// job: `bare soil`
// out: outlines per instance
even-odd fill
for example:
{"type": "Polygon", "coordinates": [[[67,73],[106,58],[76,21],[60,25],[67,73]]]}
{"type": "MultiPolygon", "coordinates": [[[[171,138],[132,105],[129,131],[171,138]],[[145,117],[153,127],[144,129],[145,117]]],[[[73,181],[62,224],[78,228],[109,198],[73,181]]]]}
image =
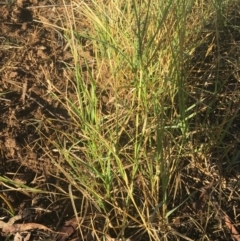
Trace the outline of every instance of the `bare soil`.
{"type": "MultiPolygon", "coordinates": [[[[54,194],[54,187],[50,185],[57,184],[64,188],[65,182],[60,180],[52,159],[55,158],[57,162],[60,156],[53,151],[54,147],[50,143],[52,139],[57,138],[54,130],[72,131],[68,121],[68,113],[54,97],[54,92],[49,80],[60,90],[64,90],[67,79],[66,74],[68,65],[72,65],[72,56],[61,31],[48,25],[60,23],[61,7],[60,1],[51,1],[25,0],[23,1],[12,1],[8,3],[3,2],[0,6],[0,128],[0,170],[1,174],[17,182],[21,185],[27,185],[31,187],[39,187],[54,194]],[[39,132],[47,138],[45,139],[40,138],[39,132]]],[[[42,194],[24,193],[24,191],[8,191],[12,188],[1,185],[1,202],[0,216],[9,219],[9,214],[5,211],[11,206],[15,214],[29,212],[22,222],[43,224],[55,230],[60,229],[72,212],[69,203],[57,196],[47,197],[42,194]]],[[[33,232],[30,240],[38,240],[39,236],[44,238],[50,235],[46,233],[33,232]]]]}

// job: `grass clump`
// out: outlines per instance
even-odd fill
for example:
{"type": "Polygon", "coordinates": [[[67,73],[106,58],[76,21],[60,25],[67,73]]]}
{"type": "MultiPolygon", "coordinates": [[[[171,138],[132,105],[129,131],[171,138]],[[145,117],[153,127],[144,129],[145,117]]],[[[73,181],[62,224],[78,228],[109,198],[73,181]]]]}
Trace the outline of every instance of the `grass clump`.
{"type": "MultiPolygon", "coordinates": [[[[225,146],[224,138],[236,116],[229,113],[230,121],[219,114],[215,123],[211,118],[218,108],[216,104],[224,93],[220,75],[222,70],[219,65],[213,65],[215,75],[210,81],[211,88],[206,88],[208,80],[204,80],[201,74],[200,60],[195,60],[202,50],[205,60],[210,61],[221,46],[217,38],[220,33],[219,25],[224,28],[223,22],[228,3],[208,4],[204,1],[157,1],[153,0],[141,1],[92,1],[85,2],[72,1],[70,10],[66,4],[66,14],[69,24],[65,30],[66,37],[74,58],[74,66],[70,66],[75,78],[69,76],[65,93],[55,88],[65,98],[63,103],[68,112],[75,131],[71,133],[61,133],[61,140],[54,143],[61,155],[62,159],[68,163],[70,170],[59,167],[69,182],[69,193],[77,217],[86,216],[83,205],[87,208],[91,222],[91,228],[97,237],[109,235],[118,238],[132,237],[135,241],[145,237],[149,240],[191,240],[186,231],[178,232],[176,221],[179,217],[180,211],[186,209],[186,202],[195,200],[198,187],[205,186],[201,178],[212,179],[211,164],[219,167],[217,163],[209,162],[213,149],[218,151],[225,146]],[[83,195],[82,205],[78,206],[74,201],[72,187],[83,195]],[[209,21],[212,28],[201,39],[200,35],[209,21]],[[99,230],[94,229],[98,219],[103,220],[99,230]],[[205,50],[202,46],[210,40],[214,41],[205,50]],[[197,173],[195,179],[191,172],[197,173]],[[205,101],[210,95],[212,100],[205,101]],[[213,33],[215,38],[209,38],[213,33]],[[197,183],[192,185],[186,183],[197,183]]],[[[195,217],[190,226],[200,236],[207,232],[209,226],[202,220],[210,220],[215,210],[209,210],[207,217],[195,217]]],[[[233,108],[230,103],[227,109],[233,108]]],[[[204,237],[209,240],[208,233],[204,237]]],[[[209,209],[214,208],[209,203],[209,209]]]]}

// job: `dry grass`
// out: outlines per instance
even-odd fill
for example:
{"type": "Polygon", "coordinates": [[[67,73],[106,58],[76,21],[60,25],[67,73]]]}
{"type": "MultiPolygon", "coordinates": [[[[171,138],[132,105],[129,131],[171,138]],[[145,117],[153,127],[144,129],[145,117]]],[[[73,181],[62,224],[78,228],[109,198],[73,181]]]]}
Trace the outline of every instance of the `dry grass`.
{"type": "MultiPolygon", "coordinates": [[[[126,3],[121,1],[77,3],[73,0],[71,8],[66,7],[67,22],[71,24],[66,27],[66,36],[75,60],[75,78],[68,80],[75,89],[75,96],[65,92],[66,107],[76,128],[75,134],[65,133],[65,137],[72,145],[68,148],[58,147],[64,158],[72,167],[72,173],[63,171],[71,186],[81,192],[88,204],[105,221],[95,235],[110,234],[117,238],[131,237],[134,241],[145,237],[150,240],[212,240],[219,235],[227,235],[228,230],[221,218],[223,210],[231,212],[227,203],[228,185],[224,186],[223,182],[236,159],[238,142],[232,130],[238,118],[238,70],[236,57],[229,54],[237,45],[233,31],[234,24],[231,20],[234,6],[224,2],[220,5],[208,4],[204,0],[200,3],[176,3],[172,1],[164,3],[150,1],[126,3]],[[225,34],[233,34],[230,44],[225,34]],[[88,72],[83,72],[84,67],[88,72]]],[[[75,216],[82,216],[79,207],[75,206],[75,216]]]]}

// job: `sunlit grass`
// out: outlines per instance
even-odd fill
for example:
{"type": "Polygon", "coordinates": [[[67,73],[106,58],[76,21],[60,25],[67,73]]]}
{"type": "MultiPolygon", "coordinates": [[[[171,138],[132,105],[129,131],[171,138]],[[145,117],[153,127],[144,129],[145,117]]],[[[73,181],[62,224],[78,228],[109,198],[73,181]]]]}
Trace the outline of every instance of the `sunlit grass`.
{"type": "MultiPolygon", "coordinates": [[[[137,228],[136,238],[146,233],[150,240],[172,240],[173,236],[186,237],[171,228],[174,214],[196,192],[190,192],[183,184],[181,171],[187,165],[199,167],[210,155],[211,148],[222,144],[223,134],[227,132],[230,122],[227,128],[222,122],[216,128],[214,133],[209,131],[215,128],[208,123],[208,115],[213,112],[215,97],[206,105],[202,104],[206,96],[195,99],[194,95],[196,90],[194,84],[189,77],[193,68],[190,62],[197,47],[205,41],[198,36],[206,24],[214,18],[217,23],[224,19],[224,3],[206,5],[206,1],[127,1],[116,0],[105,2],[91,0],[87,2],[72,1],[72,7],[66,6],[66,15],[69,25],[65,30],[65,36],[74,59],[74,79],[69,77],[66,81],[67,85],[65,94],[54,88],[66,99],[63,103],[71,118],[71,123],[74,127],[75,133],[61,133],[61,139],[53,142],[63,160],[69,164],[71,170],[66,170],[59,165],[58,167],[69,182],[69,192],[76,215],[81,215],[80,207],[75,206],[71,191],[73,187],[79,191],[92,207],[104,216],[103,234],[108,234],[109,229],[113,229],[117,238],[124,238],[126,230],[137,228]],[[201,123],[196,123],[197,117],[202,111],[206,111],[201,123]],[[204,132],[207,141],[199,140],[204,132]],[[189,195],[180,196],[183,192],[189,195]]],[[[217,96],[222,87],[216,74],[213,97],[217,96]]],[[[216,23],[216,32],[219,30],[216,23]]]]}
{"type": "Polygon", "coordinates": [[[185,64],[194,47],[188,48],[186,40],[188,32],[187,19],[191,15],[194,4],[179,3],[172,1],[165,3],[148,1],[140,3],[135,2],[127,3],[120,1],[112,1],[107,4],[92,1],[90,4],[84,3],[74,5],[75,11],[92,23],[88,32],[82,33],[75,27],[80,19],[74,18],[69,11],[69,22],[74,22],[67,36],[75,61],[75,79],[71,84],[75,87],[76,99],[71,99],[66,92],[67,108],[79,133],[72,137],[70,149],[61,149],[64,158],[72,167],[73,173],[66,173],[70,183],[85,195],[90,195],[96,208],[104,211],[106,216],[110,212],[111,227],[117,227],[119,238],[123,238],[125,229],[132,225],[142,230],[140,234],[147,233],[152,240],[161,240],[161,234],[155,229],[158,224],[162,234],[168,231],[169,216],[175,211],[168,208],[179,188],[177,170],[181,166],[180,159],[185,151],[189,131],[188,123],[194,115],[195,103],[190,107],[186,106],[188,95],[185,82],[188,74],[185,64]],[[84,51],[81,45],[82,38],[91,41],[96,66],[92,69],[87,58],[84,62],[88,70],[87,74],[83,73],[79,57],[84,51]],[[109,113],[103,113],[99,107],[103,104],[101,98],[103,93],[108,97],[109,113]],[[80,139],[75,139],[78,134],[80,139]]]}

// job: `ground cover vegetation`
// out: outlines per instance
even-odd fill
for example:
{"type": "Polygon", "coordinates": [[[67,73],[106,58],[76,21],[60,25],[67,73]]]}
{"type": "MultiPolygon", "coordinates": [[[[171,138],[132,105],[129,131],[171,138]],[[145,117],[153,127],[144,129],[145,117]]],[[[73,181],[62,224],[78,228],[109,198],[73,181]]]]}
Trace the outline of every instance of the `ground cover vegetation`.
{"type": "Polygon", "coordinates": [[[130,0],[91,0],[81,1],[19,0],[2,2],[0,8],[0,100],[1,192],[0,227],[2,240],[13,240],[17,234],[26,240],[106,240],[111,241],[126,240],[130,241],[147,240],[240,240],[239,219],[239,129],[240,9],[237,1],[177,0],[130,0]]]}

